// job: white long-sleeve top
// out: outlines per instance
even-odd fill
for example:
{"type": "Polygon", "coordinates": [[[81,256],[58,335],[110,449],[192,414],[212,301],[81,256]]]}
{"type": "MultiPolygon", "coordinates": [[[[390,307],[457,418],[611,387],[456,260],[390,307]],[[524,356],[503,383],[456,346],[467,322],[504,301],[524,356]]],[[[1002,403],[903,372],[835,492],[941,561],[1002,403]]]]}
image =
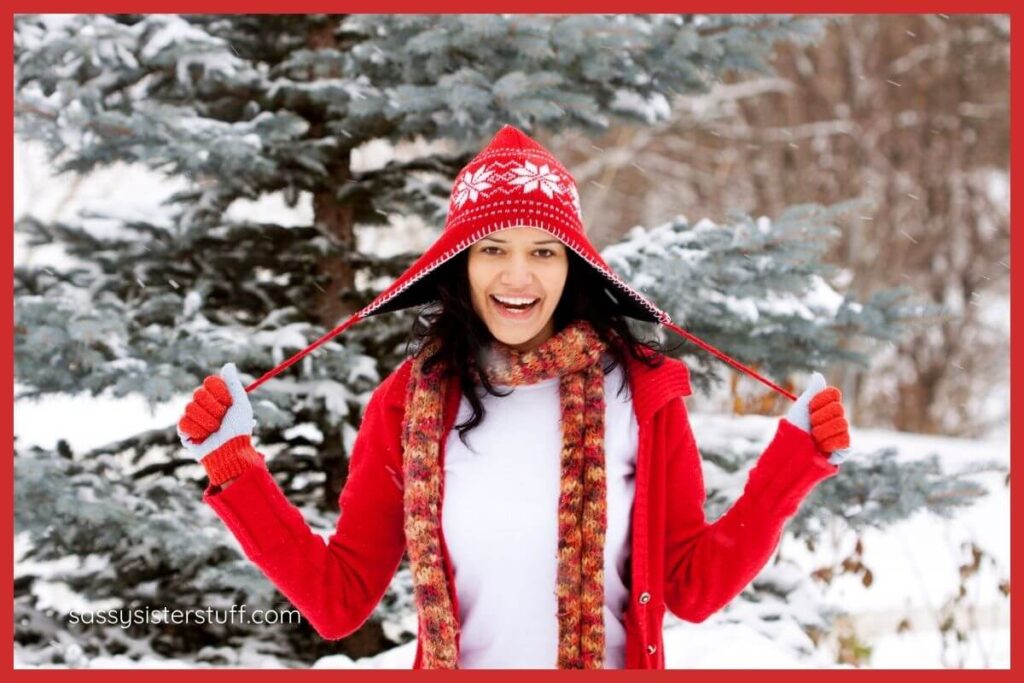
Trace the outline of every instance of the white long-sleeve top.
{"type": "MultiPolygon", "coordinates": [[[[453,567],[460,614],[460,668],[557,668],[558,632],[556,583],[561,444],[559,378],[516,387],[511,395],[498,398],[480,390],[486,411],[483,421],[465,436],[474,452],[470,452],[453,428],[446,441],[442,526],[453,567]]],[[[624,668],[625,632],[623,613],[629,598],[630,518],[634,495],[635,467],[639,430],[628,385],[619,393],[623,370],[618,366],[605,377],[605,446],[607,489],[607,527],[604,551],[604,584],[605,668],[624,668]]],[[[472,412],[467,398],[463,396],[456,424],[463,422],[472,412]]]]}

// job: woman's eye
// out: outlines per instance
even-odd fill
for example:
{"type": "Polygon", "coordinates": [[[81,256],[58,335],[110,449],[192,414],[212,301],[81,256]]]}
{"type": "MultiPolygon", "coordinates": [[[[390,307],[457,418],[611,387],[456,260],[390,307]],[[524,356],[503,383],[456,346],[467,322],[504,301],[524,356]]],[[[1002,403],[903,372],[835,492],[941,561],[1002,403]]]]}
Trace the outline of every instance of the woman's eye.
{"type": "MultiPolygon", "coordinates": [[[[494,246],[486,246],[480,248],[480,252],[489,255],[497,255],[502,253],[501,248],[494,246]]],[[[534,253],[544,258],[549,258],[555,255],[554,250],[547,248],[536,249],[534,253]]]]}

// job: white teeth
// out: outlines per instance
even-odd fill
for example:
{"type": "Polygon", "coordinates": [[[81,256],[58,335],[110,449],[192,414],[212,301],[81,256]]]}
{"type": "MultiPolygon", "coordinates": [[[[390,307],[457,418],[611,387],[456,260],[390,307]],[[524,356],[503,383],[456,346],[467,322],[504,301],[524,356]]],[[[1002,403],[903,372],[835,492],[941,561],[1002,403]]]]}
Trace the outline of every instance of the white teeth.
{"type": "Polygon", "coordinates": [[[539,299],[527,298],[504,297],[493,295],[495,299],[503,303],[511,305],[524,305],[531,304],[539,299]]]}

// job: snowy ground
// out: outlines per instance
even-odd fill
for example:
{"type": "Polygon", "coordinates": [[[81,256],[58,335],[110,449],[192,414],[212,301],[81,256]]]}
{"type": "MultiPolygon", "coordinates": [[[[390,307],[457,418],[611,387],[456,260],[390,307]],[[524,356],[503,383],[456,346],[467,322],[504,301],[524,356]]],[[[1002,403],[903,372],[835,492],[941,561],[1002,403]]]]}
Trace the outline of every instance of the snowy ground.
{"type": "MultiPolygon", "coordinates": [[[[1009,664],[1009,602],[994,590],[999,580],[1009,578],[1009,492],[1000,475],[982,475],[977,478],[992,494],[949,522],[923,514],[881,531],[868,531],[863,538],[865,563],[872,569],[875,579],[870,589],[842,576],[828,589],[827,598],[853,615],[853,626],[860,640],[873,648],[868,666],[886,668],[923,668],[957,666],[1008,668],[1009,664]],[[943,653],[942,638],[936,628],[940,606],[957,591],[963,542],[973,541],[995,559],[970,585],[969,600],[973,606],[975,622],[968,642],[943,653]],[[911,629],[899,635],[895,627],[904,617],[911,621],[911,629]]],[[[43,403],[16,401],[14,427],[19,446],[55,446],[54,416],[60,416],[60,434],[76,452],[145,430],[174,423],[190,397],[184,395],[150,412],[142,401],[51,397],[43,403]]],[[[798,660],[752,625],[727,623],[722,613],[699,625],[682,623],[670,616],[666,619],[665,648],[668,668],[801,668],[831,666],[836,661],[830,645],[825,645],[811,660],[798,660]],[[736,652],[745,653],[738,662],[736,652]]],[[[1003,440],[976,441],[905,434],[881,430],[853,429],[852,440],[860,451],[896,445],[902,458],[920,458],[936,453],[950,472],[979,461],[994,460],[1009,464],[1009,444],[1003,440]]],[[[710,434],[763,432],[774,419],[761,417],[733,418],[690,412],[698,444],[710,443],[710,434]]],[[[792,538],[784,538],[779,552],[808,571],[848,554],[854,539],[841,536],[821,543],[814,555],[792,538]]],[[[415,641],[368,659],[354,662],[341,655],[318,660],[317,668],[411,668],[415,650],[415,641]]],[[[89,662],[101,667],[159,667],[174,663],[161,660],[134,663],[115,659],[89,662]]]]}

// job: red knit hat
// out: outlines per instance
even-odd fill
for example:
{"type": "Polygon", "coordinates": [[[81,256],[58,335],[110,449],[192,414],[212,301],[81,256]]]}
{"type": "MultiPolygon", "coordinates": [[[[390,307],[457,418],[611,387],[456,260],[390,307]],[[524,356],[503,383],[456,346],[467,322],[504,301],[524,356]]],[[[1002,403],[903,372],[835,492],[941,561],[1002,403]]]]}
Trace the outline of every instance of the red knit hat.
{"type": "Polygon", "coordinates": [[[443,232],[433,245],[392,284],[361,311],[362,317],[393,311],[427,302],[434,298],[434,289],[430,277],[440,266],[484,237],[500,230],[520,226],[535,227],[549,232],[586,261],[607,280],[614,304],[625,315],[648,322],[669,321],[669,316],[624,282],[605,262],[587,238],[582,224],[579,194],[574,179],[553,154],[514,126],[505,125],[492,140],[456,177],[451,194],[447,219],[443,232]]]}
{"type": "Polygon", "coordinates": [[[514,126],[504,125],[488,145],[467,164],[456,177],[451,194],[445,227],[438,239],[396,280],[365,307],[312,344],[266,373],[245,389],[250,392],[356,322],[371,316],[415,306],[434,300],[436,291],[434,276],[441,266],[480,239],[497,231],[520,226],[534,227],[547,231],[576,253],[608,281],[607,294],[621,314],[643,321],[658,323],[689,339],[739,369],[794,400],[795,396],[673,324],[667,314],[627,284],[610,268],[587,238],[583,227],[578,189],[572,176],[552,153],[514,126]]]}

